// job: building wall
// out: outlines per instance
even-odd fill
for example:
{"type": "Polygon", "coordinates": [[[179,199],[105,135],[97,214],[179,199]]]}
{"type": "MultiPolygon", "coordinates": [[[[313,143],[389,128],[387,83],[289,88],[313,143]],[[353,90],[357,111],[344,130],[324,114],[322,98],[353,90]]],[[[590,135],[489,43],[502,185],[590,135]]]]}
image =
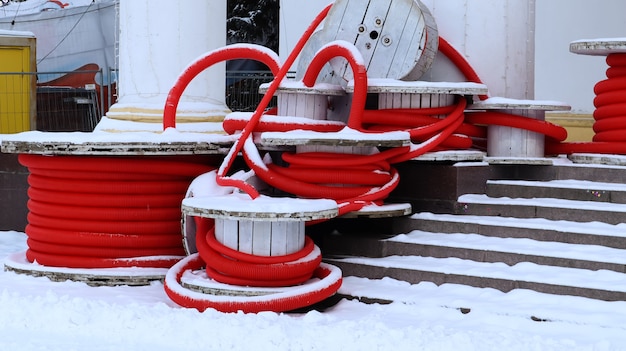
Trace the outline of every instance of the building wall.
{"type": "Polygon", "coordinates": [[[598,1],[580,0],[536,0],[535,80],[535,97],[539,99],[564,101],[571,105],[573,114],[591,114],[593,110],[593,85],[605,78],[606,63],[604,57],[599,57],[573,54],[569,52],[569,44],[573,41],[583,39],[626,37],[626,1],[620,0],[602,0],[598,1]]]}
{"type": "MultiPolygon", "coordinates": [[[[626,1],[620,0],[535,0],[535,15],[534,75],[528,79],[534,80],[534,98],[544,100],[555,100],[570,103],[573,113],[588,114],[593,111],[593,85],[604,77],[606,66],[603,58],[573,54],[569,52],[569,42],[580,39],[614,37],[626,37],[626,1]]],[[[477,2],[466,0],[448,0],[444,1],[422,0],[431,9],[440,29],[440,34],[448,38],[473,26],[487,30],[497,19],[486,21],[484,16],[492,13],[494,5],[507,2],[487,0],[477,2]],[[484,9],[476,9],[479,3],[484,9]]],[[[280,54],[282,58],[286,57],[312,19],[331,0],[308,0],[304,2],[283,1],[281,3],[281,43],[280,54]]],[[[481,57],[480,47],[475,48],[464,38],[459,47],[471,60],[488,60],[491,66],[494,64],[492,55],[486,53],[481,57]]],[[[531,21],[527,21],[529,31],[533,30],[531,21]]],[[[508,18],[510,23],[518,20],[514,18],[508,18]]],[[[527,48],[523,44],[519,44],[521,48],[527,48]]]]}

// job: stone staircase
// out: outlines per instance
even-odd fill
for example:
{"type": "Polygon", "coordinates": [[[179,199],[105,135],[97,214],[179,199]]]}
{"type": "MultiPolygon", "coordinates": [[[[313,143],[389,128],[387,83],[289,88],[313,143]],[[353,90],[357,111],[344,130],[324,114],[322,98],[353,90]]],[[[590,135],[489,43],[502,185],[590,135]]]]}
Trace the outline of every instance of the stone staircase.
{"type": "Polygon", "coordinates": [[[626,167],[612,167],[612,182],[607,182],[604,170],[591,165],[581,172],[573,168],[548,172],[559,175],[560,179],[546,180],[486,180],[484,194],[462,194],[458,196],[453,210],[448,213],[421,212],[405,218],[393,220],[392,228],[384,235],[378,235],[336,231],[324,237],[323,244],[326,260],[341,267],[345,276],[356,276],[377,279],[389,277],[413,283],[432,282],[438,285],[449,283],[492,288],[507,292],[516,289],[528,289],[544,293],[579,296],[608,301],[626,301],[626,185],[616,182],[626,178],[626,167]]]}

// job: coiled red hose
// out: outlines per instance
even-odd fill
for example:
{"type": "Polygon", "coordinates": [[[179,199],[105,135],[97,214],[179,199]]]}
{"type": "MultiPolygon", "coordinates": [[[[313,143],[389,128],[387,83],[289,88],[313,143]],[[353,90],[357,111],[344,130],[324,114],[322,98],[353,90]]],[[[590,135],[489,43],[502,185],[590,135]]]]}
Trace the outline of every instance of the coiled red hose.
{"type": "Polygon", "coordinates": [[[606,61],[609,67],[606,71],[606,79],[599,82],[594,86],[595,97],[594,102],[595,109],[593,116],[595,121],[593,127],[595,134],[591,142],[557,143],[546,144],[546,151],[552,154],[591,153],[614,154],[626,154],[626,53],[613,53],[606,56],[606,61]]]}
{"type": "Polygon", "coordinates": [[[305,282],[311,278],[315,270],[321,262],[322,257],[319,249],[307,236],[304,248],[297,252],[288,255],[278,256],[262,256],[243,253],[229,248],[219,243],[215,238],[214,221],[210,219],[195,217],[197,231],[196,244],[199,254],[206,263],[206,272],[208,276],[219,282],[232,285],[262,287],[276,287],[297,285],[305,282]]]}
{"type": "Polygon", "coordinates": [[[342,284],[341,272],[338,268],[321,263],[321,251],[307,236],[304,248],[297,252],[282,256],[259,256],[247,254],[229,248],[219,243],[214,236],[214,220],[196,217],[195,219],[197,232],[196,241],[198,252],[182,260],[169,270],[163,285],[168,296],[179,305],[204,311],[208,308],[214,308],[223,312],[239,312],[254,313],[264,311],[283,312],[314,304],[334,294],[342,284]],[[208,276],[218,282],[235,286],[268,287],[292,287],[292,289],[284,292],[274,292],[264,296],[241,296],[226,298],[217,295],[194,293],[182,287],[181,280],[185,271],[204,269],[208,276]],[[317,281],[310,280],[317,277],[317,281]]]}
{"type": "Polygon", "coordinates": [[[197,176],[215,168],[209,165],[212,158],[179,156],[129,157],[50,156],[19,154],[19,162],[29,169],[29,181],[28,224],[26,229],[28,249],[26,255],[29,261],[48,266],[78,268],[144,267],[167,268],[177,262],[184,254],[180,236],[180,204],[190,183],[197,176]]]}

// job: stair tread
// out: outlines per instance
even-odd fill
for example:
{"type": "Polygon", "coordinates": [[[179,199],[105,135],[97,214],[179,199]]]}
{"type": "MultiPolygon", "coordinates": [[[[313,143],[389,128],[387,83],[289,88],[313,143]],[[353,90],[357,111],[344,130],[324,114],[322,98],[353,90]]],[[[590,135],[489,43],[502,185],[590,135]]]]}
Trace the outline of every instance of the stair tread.
{"type": "Polygon", "coordinates": [[[541,218],[496,217],[492,216],[468,215],[442,214],[436,214],[428,212],[423,212],[412,214],[411,219],[418,220],[426,220],[446,222],[465,223],[503,227],[508,227],[541,230],[548,230],[569,233],[622,237],[626,237],[626,223],[615,224],[611,224],[600,222],[578,222],[563,220],[552,220],[541,218]]]}
{"type": "Polygon", "coordinates": [[[340,294],[399,302],[428,308],[434,306],[440,306],[459,309],[464,308],[473,312],[500,314],[524,317],[528,318],[532,316],[555,322],[566,323],[578,326],[587,324],[600,325],[605,328],[613,328],[623,330],[626,325],[626,302],[616,301],[605,301],[576,296],[555,295],[523,289],[506,292],[491,288],[485,288],[449,283],[438,286],[434,283],[424,282],[413,284],[391,278],[373,279],[349,276],[344,278],[342,286],[339,290],[340,294]]]}
{"type": "Polygon", "coordinates": [[[514,254],[538,256],[600,262],[626,265],[626,250],[612,248],[596,245],[588,245],[540,241],[524,238],[509,238],[493,237],[470,233],[456,233],[444,234],[415,230],[407,234],[401,234],[386,240],[414,244],[477,250],[495,251],[514,254]]]}
{"type": "Polygon", "coordinates": [[[531,206],[547,208],[556,208],[595,211],[601,211],[626,213],[626,204],[608,203],[589,201],[571,200],[552,198],[520,198],[498,197],[490,197],[484,194],[465,194],[458,197],[458,203],[472,204],[499,205],[514,206],[531,206]]]}
{"type": "Polygon", "coordinates": [[[562,179],[560,180],[539,181],[519,180],[488,180],[486,184],[496,184],[520,186],[533,187],[545,187],[565,189],[595,190],[612,191],[622,191],[626,192],[626,184],[616,183],[600,182],[584,180],[566,179],[562,179]]]}
{"type": "Polygon", "coordinates": [[[342,262],[361,265],[431,272],[444,274],[507,280],[512,281],[522,281],[539,283],[549,285],[556,285],[619,292],[626,292],[626,274],[605,270],[594,271],[585,269],[561,267],[540,265],[528,262],[524,262],[509,266],[503,263],[480,262],[455,258],[439,258],[416,256],[388,256],[383,258],[349,257],[326,259],[331,262],[342,262]]]}

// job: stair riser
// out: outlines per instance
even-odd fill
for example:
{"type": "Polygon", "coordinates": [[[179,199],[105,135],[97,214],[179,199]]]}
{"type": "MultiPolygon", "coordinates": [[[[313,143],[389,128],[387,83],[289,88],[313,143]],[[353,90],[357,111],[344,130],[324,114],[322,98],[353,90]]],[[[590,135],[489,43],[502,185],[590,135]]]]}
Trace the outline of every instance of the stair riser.
{"type": "Polygon", "coordinates": [[[471,223],[455,222],[449,222],[436,220],[418,219],[407,219],[398,223],[394,228],[394,232],[399,233],[408,233],[414,230],[418,230],[436,233],[455,233],[478,234],[486,236],[506,238],[526,238],[541,241],[560,242],[573,244],[596,245],[620,249],[626,249],[626,238],[610,236],[579,233],[573,233],[542,229],[511,227],[492,225],[483,225],[471,223]]]}
{"type": "Polygon", "coordinates": [[[434,245],[427,245],[383,240],[363,239],[339,236],[332,240],[325,240],[324,252],[327,257],[338,256],[346,256],[380,258],[387,256],[416,256],[440,258],[447,258],[452,257],[479,262],[501,262],[511,266],[523,262],[530,262],[534,264],[594,270],[609,270],[621,273],[626,273],[626,265],[607,262],[603,262],[566,258],[554,257],[487,250],[473,249],[434,245]]]}
{"type": "Polygon", "coordinates": [[[583,201],[606,202],[624,204],[626,203],[626,192],[606,190],[582,189],[553,188],[549,187],[526,186],[506,184],[488,183],[486,194],[491,197],[498,198],[498,197],[521,198],[552,198],[572,200],[583,201]]]}
{"type": "Polygon", "coordinates": [[[626,265],[613,263],[582,260],[569,258],[549,257],[537,255],[521,254],[488,250],[481,250],[430,245],[411,244],[407,243],[387,241],[381,244],[386,248],[382,251],[388,256],[394,255],[445,258],[452,257],[479,262],[500,262],[511,266],[523,262],[528,262],[540,265],[544,265],[583,269],[592,270],[609,270],[621,273],[626,273],[626,265]]]}
{"type": "Polygon", "coordinates": [[[329,260],[329,263],[340,267],[345,276],[351,276],[362,277],[372,279],[381,279],[385,277],[406,281],[413,284],[417,284],[421,282],[431,282],[437,285],[448,284],[459,284],[481,288],[491,288],[506,292],[516,289],[526,289],[548,294],[577,296],[608,301],[626,301],[626,293],[581,287],[575,287],[532,282],[480,277],[415,270],[374,266],[358,264],[333,260],[329,260]]]}
{"type": "Polygon", "coordinates": [[[626,212],[597,211],[571,208],[559,208],[516,205],[484,204],[482,203],[459,203],[458,207],[454,212],[457,214],[491,216],[525,218],[542,218],[552,220],[562,220],[578,222],[592,222],[597,221],[612,224],[626,223],[626,212]]]}

